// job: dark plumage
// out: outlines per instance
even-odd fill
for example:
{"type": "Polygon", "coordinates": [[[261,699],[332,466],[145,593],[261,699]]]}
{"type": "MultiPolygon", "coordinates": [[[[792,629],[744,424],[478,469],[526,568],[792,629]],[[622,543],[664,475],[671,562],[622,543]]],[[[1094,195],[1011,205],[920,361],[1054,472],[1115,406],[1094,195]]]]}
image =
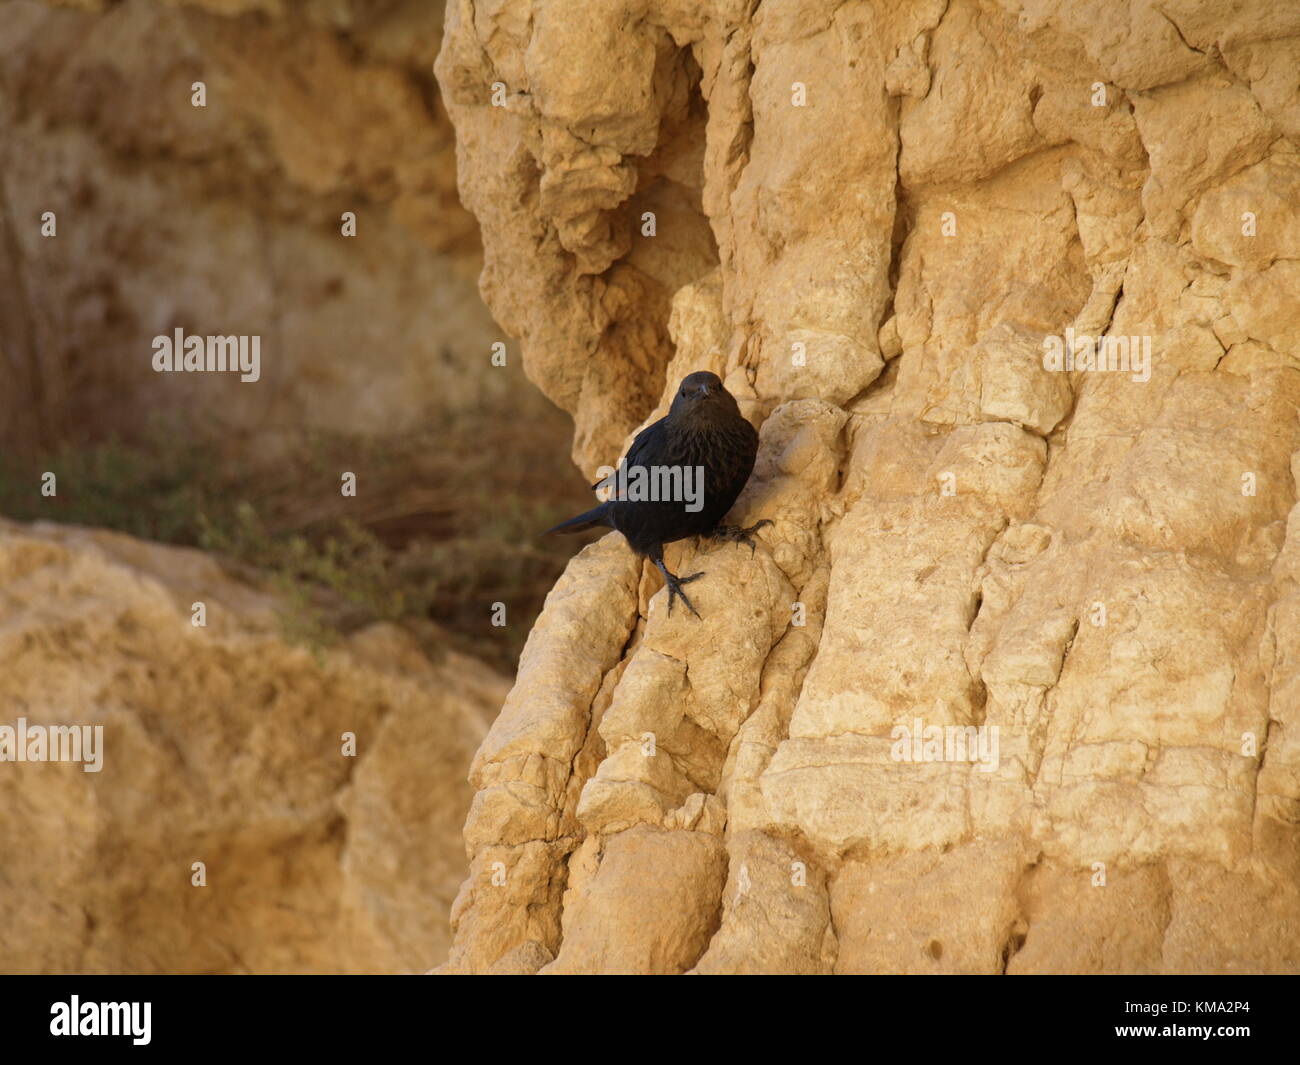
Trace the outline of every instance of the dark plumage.
{"type": "Polygon", "coordinates": [[[667,415],[639,432],[612,480],[630,486],[638,476],[649,476],[652,469],[703,467],[702,507],[690,512],[685,500],[635,498],[632,489],[552,528],[549,533],[574,533],[604,525],[621,532],[636,553],[651,560],[663,574],[669,590],[669,614],[676,598],[681,598],[691,612],[699,616],[681,586],[699,578],[703,572],[680,578],[667,571],[662,559],[663,545],[695,535],[743,542],[754,548],[753,532],[771,522],[764,520],[747,529],[718,524],[735,502],[753,470],[759,434],[741,414],[735,400],[713,372],[696,372],[683,379],[667,415]]]}

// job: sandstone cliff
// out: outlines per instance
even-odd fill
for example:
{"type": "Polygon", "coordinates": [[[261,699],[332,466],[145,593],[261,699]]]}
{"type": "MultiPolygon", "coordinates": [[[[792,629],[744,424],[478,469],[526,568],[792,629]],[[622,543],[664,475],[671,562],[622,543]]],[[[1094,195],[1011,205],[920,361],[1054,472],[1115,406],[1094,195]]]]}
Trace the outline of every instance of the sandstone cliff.
{"type": "Polygon", "coordinates": [[[574,456],[587,474],[613,459],[684,371],[716,370],[762,431],[758,469],[735,514],[774,519],[755,558],[737,546],[670,548],[670,568],[708,573],[690,592],[704,619],[667,614],[658,583],[613,535],[582,551],[555,588],[522,656],[516,684],[473,763],[474,801],[464,830],[473,865],[454,908],[451,972],[1227,972],[1300,970],[1300,521],[1293,458],[1300,448],[1300,6],[1260,0],[830,2],[826,0],[592,0],[451,1],[436,71],[457,135],[460,194],[483,228],[483,294],[501,325],[521,342],[529,377],[575,418],[574,456]],[[988,766],[957,760],[900,761],[893,730],[922,724],[997,729],[1000,756],[988,766]],[[1150,344],[1149,372],[1047,371],[1044,338],[1068,333],[1150,344]]]}
{"type": "Polygon", "coordinates": [[[228,577],[203,553],[149,544],[111,533],[48,525],[24,526],[0,521],[0,726],[103,725],[102,768],[89,773],[79,764],[0,763],[0,923],[0,971],[103,973],[421,972],[447,955],[449,907],[465,867],[459,832],[471,797],[462,774],[506,688],[494,672],[454,652],[433,664],[393,626],[373,626],[321,655],[284,642],[275,599],[228,577]],[[355,757],[344,754],[345,732],[355,735],[355,757]],[[204,604],[203,626],[193,625],[195,602],[204,604]]]}

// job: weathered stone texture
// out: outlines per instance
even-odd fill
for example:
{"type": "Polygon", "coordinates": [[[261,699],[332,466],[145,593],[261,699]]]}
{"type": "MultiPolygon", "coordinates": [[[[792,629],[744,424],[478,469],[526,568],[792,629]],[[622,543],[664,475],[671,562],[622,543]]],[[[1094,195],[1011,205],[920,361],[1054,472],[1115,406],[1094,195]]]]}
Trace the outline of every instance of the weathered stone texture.
{"type": "Polygon", "coordinates": [[[457,132],[460,193],[483,227],[485,300],[522,346],[528,375],[576,418],[575,457],[586,473],[612,460],[684,371],[715,369],[762,431],[760,459],[736,520],[773,519],[754,558],[737,545],[673,546],[669,567],[708,573],[691,591],[704,618],[666,614],[657,583],[614,536],[576,557],[536,628],[516,686],[475,763],[479,799],[466,831],[476,866],[462,893],[450,971],[1173,972],[1300,970],[1300,550],[1293,457],[1300,448],[1300,174],[1299,7],[1269,3],[982,0],[906,2],[603,0],[575,9],[556,0],[452,1],[436,70],[457,132]],[[890,732],[919,718],[927,725],[997,727],[997,763],[899,761],[890,732]],[[1044,338],[1067,334],[1122,338],[1128,371],[1046,370],[1044,338]],[[489,858],[510,872],[493,887],[489,858]]]}

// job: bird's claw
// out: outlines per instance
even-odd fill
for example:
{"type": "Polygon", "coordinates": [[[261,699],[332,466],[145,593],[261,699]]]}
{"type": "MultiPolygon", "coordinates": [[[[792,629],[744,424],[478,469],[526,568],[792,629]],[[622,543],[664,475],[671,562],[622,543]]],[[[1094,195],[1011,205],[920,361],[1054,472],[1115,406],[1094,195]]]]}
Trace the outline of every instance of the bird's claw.
{"type": "Polygon", "coordinates": [[[668,574],[666,582],[669,592],[668,613],[670,617],[675,599],[680,598],[691,612],[699,619],[700,615],[682,589],[682,585],[689,583],[703,576],[703,572],[698,572],[686,577],[675,577],[668,574]]]}
{"type": "Polygon", "coordinates": [[[710,536],[714,539],[742,543],[751,547],[751,558],[756,551],[756,543],[753,537],[756,532],[762,528],[774,524],[770,519],[762,519],[753,525],[747,528],[729,525],[719,525],[710,536]]]}

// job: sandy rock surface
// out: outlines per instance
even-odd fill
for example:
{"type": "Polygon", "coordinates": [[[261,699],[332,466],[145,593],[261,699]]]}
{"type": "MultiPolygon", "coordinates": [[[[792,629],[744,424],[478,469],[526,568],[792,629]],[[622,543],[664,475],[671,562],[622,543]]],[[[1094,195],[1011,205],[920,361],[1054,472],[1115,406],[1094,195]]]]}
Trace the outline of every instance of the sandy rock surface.
{"type": "Polygon", "coordinates": [[[670,569],[708,574],[690,589],[704,620],[667,610],[660,584],[615,534],[579,553],[553,592],[524,653],[516,685],[476,758],[466,838],[473,862],[454,909],[451,972],[1295,972],[1300,967],[1300,510],[1295,508],[1300,394],[1300,6],[1267,2],[892,2],[601,0],[588,4],[451,1],[436,72],[456,131],[460,194],[483,228],[483,295],[502,326],[521,341],[527,375],[575,418],[574,456],[586,474],[612,461],[688,370],[716,370],[761,430],[760,461],[733,519],[772,518],[755,556],[735,544],[670,547],[670,569]],[[998,736],[997,757],[901,760],[893,730],[916,722],[998,736]],[[1125,370],[1047,369],[1045,337],[1108,337],[1125,370]]]}
{"type": "Polygon", "coordinates": [[[274,599],[228,577],[204,554],[68,526],[0,522],[0,726],[102,726],[102,767],[93,773],[74,763],[0,762],[0,917],[7,931],[0,946],[0,971],[107,973],[423,972],[446,957],[448,911],[466,866],[460,831],[472,795],[462,775],[507,687],[494,672],[459,654],[432,664],[408,636],[392,626],[375,625],[320,653],[285,642],[274,599]],[[196,601],[205,604],[206,626],[192,625],[196,601]],[[344,756],[345,732],[355,735],[355,757],[344,756]],[[195,862],[202,862],[206,886],[195,885],[195,862]]]}

